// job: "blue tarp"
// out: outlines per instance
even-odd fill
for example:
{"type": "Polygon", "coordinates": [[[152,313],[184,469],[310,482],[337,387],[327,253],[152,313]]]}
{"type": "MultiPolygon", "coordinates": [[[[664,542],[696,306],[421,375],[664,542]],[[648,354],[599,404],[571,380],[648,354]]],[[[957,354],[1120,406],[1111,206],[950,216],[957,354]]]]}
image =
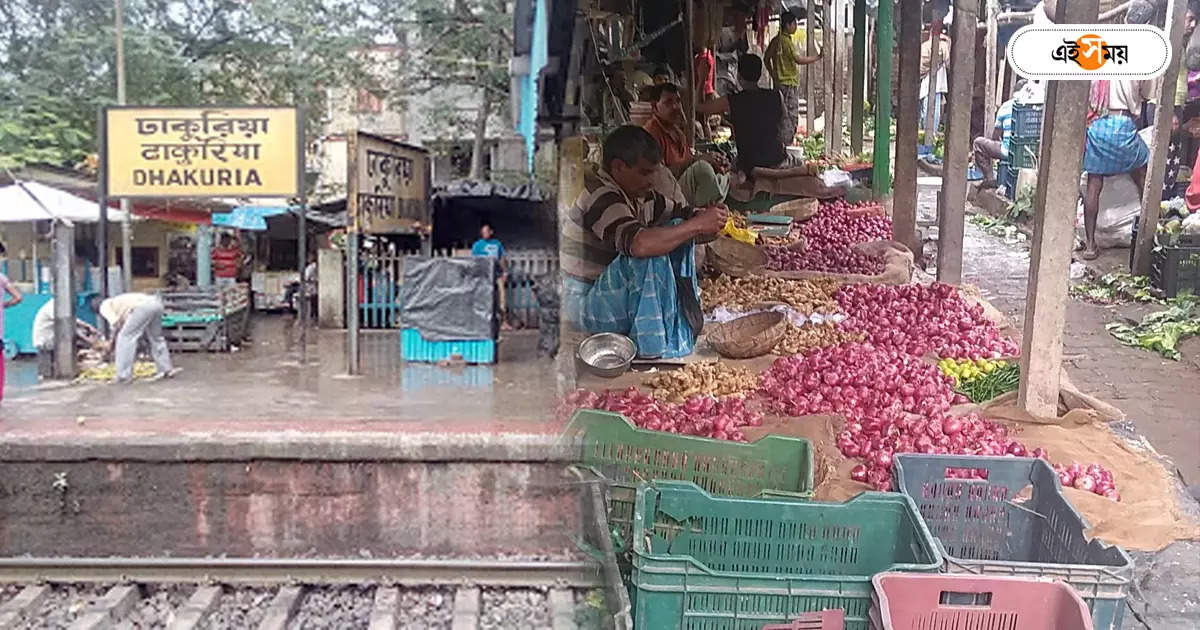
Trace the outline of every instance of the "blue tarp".
{"type": "Polygon", "coordinates": [[[288,213],[293,208],[276,206],[242,206],[234,208],[230,213],[213,213],[212,218],[212,225],[246,230],[263,231],[267,230],[266,218],[288,213]]]}

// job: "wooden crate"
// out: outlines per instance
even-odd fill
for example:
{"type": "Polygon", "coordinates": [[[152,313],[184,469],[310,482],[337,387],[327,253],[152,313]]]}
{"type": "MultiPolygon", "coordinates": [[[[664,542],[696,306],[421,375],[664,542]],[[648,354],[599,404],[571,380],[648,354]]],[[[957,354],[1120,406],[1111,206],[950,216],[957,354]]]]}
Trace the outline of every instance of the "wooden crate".
{"type": "Polygon", "coordinates": [[[170,351],[194,351],[227,352],[245,339],[248,327],[250,304],[248,287],[245,283],[226,286],[198,287],[160,292],[166,315],[180,314],[204,316],[203,321],[181,321],[162,326],[170,351]]]}

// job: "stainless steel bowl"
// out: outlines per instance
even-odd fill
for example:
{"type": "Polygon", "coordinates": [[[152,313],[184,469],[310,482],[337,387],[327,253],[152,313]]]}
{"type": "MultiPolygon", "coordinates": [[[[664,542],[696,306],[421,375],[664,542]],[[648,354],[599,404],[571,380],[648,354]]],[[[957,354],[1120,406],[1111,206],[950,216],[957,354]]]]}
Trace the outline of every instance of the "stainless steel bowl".
{"type": "Polygon", "coordinates": [[[577,348],[576,356],[578,364],[588,372],[602,377],[611,378],[621,375],[627,371],[636,355],[636,346],[631,339],[623,335],[612,333],[599,333],[584,339],[577,348]]]}

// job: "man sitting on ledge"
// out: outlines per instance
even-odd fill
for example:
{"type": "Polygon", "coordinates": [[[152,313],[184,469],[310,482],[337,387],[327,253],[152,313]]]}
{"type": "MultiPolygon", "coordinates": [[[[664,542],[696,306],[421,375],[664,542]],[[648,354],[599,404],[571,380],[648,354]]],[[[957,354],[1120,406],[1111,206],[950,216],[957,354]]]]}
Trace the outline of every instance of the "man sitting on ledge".
{"type": "Polygon", "coordinates": [[[560,262],[564,273],[563,305],[568,322],[586,333],[612,332],[628,335],[636,344],[640,358],[677,358],[690,354],[703,323],[694,255],[695,240],[713,238],[725,225],[729,211],[720,203],[696,209],[663,196],[652,185],[662,160],[659,145],[651,135],[638,126],[623,126],[612,132],[603,142],[602,167],[585,175],[585,189],[571,209],[563,228],[560,262]]]}

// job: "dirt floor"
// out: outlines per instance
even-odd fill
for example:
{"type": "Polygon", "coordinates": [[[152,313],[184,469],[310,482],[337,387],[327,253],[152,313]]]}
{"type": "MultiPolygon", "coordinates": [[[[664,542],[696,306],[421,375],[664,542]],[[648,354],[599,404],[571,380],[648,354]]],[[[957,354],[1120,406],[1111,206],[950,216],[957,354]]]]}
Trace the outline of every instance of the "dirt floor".
{"type": "Polygon", "coordinates": [[[252,339],[236,353],[174,353],[171,359],[184,370],[175,379],[133,385],[38,383],[35,358],[19,358],[8,363],[0,432],[84,426],[88,429],[162,430],[230,427],[264,430],[309,429],[328,425],[345,430],[359,426],[379,428],[381,422],[397,422],[397,430],[418,430],[422,427],[448,431],[466,427],[532,429],[550,418],[555,393],[544,385],[553,382],[554,362],[537,357],[537,330],[507,333],[499,348],[497,364],[444,366],[402,362],[399,331],[363,331],[361,343],[361,376],[347,377],[344,331],[310,330],[306,363],[301,365],[297,333],[288,315],[255,315],[252,339]]]}

